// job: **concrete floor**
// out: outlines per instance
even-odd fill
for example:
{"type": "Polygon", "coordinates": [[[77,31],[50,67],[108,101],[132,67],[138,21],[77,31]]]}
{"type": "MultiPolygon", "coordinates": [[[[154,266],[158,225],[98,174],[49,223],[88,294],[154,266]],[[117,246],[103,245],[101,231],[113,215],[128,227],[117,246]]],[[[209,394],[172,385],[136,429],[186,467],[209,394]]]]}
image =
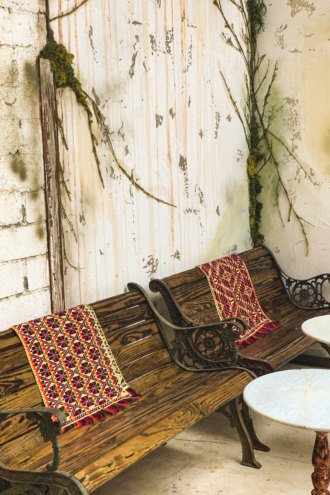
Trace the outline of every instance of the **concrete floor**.
{"type": "Polygon", "coordinates": [[[270,453],[256,452],[256,457],[263,467],[259,470],[241,466],[241,449],[236,430],[229,427],[229,422],[222,414],[214,413],[168,442],[166,446],[157,449],[97,490],[93,495],[150,495],[176,494],[181,495],[201,494],[210,495],[230,494],[235,495],[277,495],[281,494],[299,495],[311,493],[312,488],[311,479],[312,467],[311,458],[315,436],[313,432],[292,428],[272,422],[258,415],[253,415],[256,430],[261,440],[271,448],[270,453]]]}

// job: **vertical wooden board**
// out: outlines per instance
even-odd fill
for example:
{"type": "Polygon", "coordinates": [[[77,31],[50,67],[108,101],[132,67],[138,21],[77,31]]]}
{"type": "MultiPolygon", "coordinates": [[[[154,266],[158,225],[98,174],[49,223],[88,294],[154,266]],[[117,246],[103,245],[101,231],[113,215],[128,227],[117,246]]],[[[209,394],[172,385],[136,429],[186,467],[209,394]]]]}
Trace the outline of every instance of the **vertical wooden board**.
{"type": "Polygon", "coordinates": [[[55,98],[53,76],[49,61],[44,59],[39,59],[40,83],[41,118],[44,158],[45,186],[46,204],[48,235],[49,267],[50,272],[51,302],[53,312],[58,312],[64,309],[64,295],[63,270],[61,228],[60,202],[60,196],[58,175],[57,130],[55,108],[56,103],[55,98]]]}

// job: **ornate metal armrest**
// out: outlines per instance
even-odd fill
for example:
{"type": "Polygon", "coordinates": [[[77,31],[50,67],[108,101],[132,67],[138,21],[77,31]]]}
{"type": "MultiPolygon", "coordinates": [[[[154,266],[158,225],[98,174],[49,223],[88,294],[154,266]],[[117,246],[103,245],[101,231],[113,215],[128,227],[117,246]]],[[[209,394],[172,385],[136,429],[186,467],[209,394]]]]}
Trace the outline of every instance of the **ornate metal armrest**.
{"type": "Polygon", "coordinates": [[[154,316],[159,329],[164,339],[166,346],[175,362],[182,367],[182,364],[176,359],[174,354],[188,342],[196,355],[213,366],[216,364],[228,367],[235,365],[238,357],[238,349],[236,343],[242,333],[246,330],[247,326],[246,322],[241,318],[231,318],[223,321],[219,321],[208,324],[195,325],[187,327],[182,327],[174,325],[161,316],[147,294],[142,287],[134,283],[129,283],[127,288],[131,291],[138,290],[143,294],[147,301],[154,316]],[[161,322],[180,333],[170,344],[162,327],[161,322]]]}
{"type": "Polygon", "coordinates": [[[11,410],[0,410],[0,423],[6,419],[9,415],[25,413],[28,420],[37,420],[39,424],[38,425],[40,432],[45,441],[49,441],[52,442],[52,446],[54,453],[54,459],[52,464],[47,464],[46,469],[49,471],[57,471],[60,461],[60,452],[61,448],[56,437],[63,433],[62,432],[62,428],[66,423],[66,417],[61,410],[53,408],[31,408],[11,410]],[[52,415],[57,418],[58,422],[52,421],[52,415]]]}
{"type": "Polygon", "coordinates": [[[326,281],[330,283],[330,274],[323,274],[304,280],[295,279],[288,276],[281,268],[272,252],[265,246],[262,246],[270,252],[275,263],[286,293],[291,302],[296,306],[303,309],[313,310],[314,309],[325,309],[330,308],[330,303],[323,295],[323,287],[326,281]]]}

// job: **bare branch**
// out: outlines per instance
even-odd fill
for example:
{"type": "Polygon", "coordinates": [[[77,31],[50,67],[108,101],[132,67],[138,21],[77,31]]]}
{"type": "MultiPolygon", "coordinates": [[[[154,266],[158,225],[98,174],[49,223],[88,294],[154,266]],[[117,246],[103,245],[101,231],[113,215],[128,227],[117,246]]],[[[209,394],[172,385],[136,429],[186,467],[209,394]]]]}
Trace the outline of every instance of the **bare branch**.
{"type": "Polygon", "coordinates": [[[63,13],[53,18],[49,19],[49,23],[50,22],[54,21],[60,18],[63,18],[70,15],[76,11],[83,5],[86,3],[87,3],[88,0],[83,0],[79,5],[73,8],[73,9],[66,13],[63,13]]]}
{"type": "Polygon", "coordinates": [[[297,163],[301,169],[305,174],[305,177],[309,177],[308,178],[313,185],[316,185],[315,181],[314,183],[311,177],[307,172],[299,161],[296,157],[290,150],[284,142],[276,135],[271,131],[268,129],[267,128],[267,132],[273,136],[276,140],[282,144],[282,145],[287,151],[290,155],[297,163]]]}
{"type": "Polygon", "coordinates": [[[244,122],[240,114],[237,104],[232,95],[229,87],[223,74],[221,70],[219,68],[219,71],[229,95],[231,101],[233,105],[235,112],[239,119],[243,127],[244,132],[245,136],[248,145],[249,147],[249,142],[247,133],[244,122]]]}
{"type": "Polygon", "coordinates": [[[85,92],[84,93],[87,98],[91,101],[93,108],[94,113],[98,123],[107,142],[110,150],[116,163],[119,168],[123,173],[135,187],[141,191],[149,197],[161,203],[165,204],[169,206],[176,207],[176,206],[159,198],[156,197],[147,191],[141,186],[131,177],[120,163],[115,153],[110,137],[109,132],[105,124],[104,119],[101,113],[93,99],[85,92]]]}

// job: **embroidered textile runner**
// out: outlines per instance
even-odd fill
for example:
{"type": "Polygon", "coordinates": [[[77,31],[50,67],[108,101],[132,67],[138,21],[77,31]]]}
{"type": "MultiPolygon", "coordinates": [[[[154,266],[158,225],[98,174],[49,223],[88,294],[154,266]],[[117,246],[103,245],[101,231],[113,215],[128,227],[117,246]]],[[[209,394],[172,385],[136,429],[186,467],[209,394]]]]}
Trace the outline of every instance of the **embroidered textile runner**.
{"type": "Polygon", "coordinates": [[[262,338],[281,324],[277,321],[271,320],[267,317],[261,308],[259,303],[250,277],[244,261],[237,254],[233,255],[198,266],[207,277],[220,320],[236,316],[244,318],[248,324],[248,328],[240,338],[238,343],[248,345],[262,338]]]}
{"type": "Polygon", "coordinates": [[[87,305],[82,305],[71,309],[67,310],[12,327],[16,332],[22,342],[46,407],[58,408],[65,414],[67,421],[63,431],[93,423],[104,419],[106,414],[112,415],[140,398],[126,383],[120,371],[93,309],[87,305]]]}

